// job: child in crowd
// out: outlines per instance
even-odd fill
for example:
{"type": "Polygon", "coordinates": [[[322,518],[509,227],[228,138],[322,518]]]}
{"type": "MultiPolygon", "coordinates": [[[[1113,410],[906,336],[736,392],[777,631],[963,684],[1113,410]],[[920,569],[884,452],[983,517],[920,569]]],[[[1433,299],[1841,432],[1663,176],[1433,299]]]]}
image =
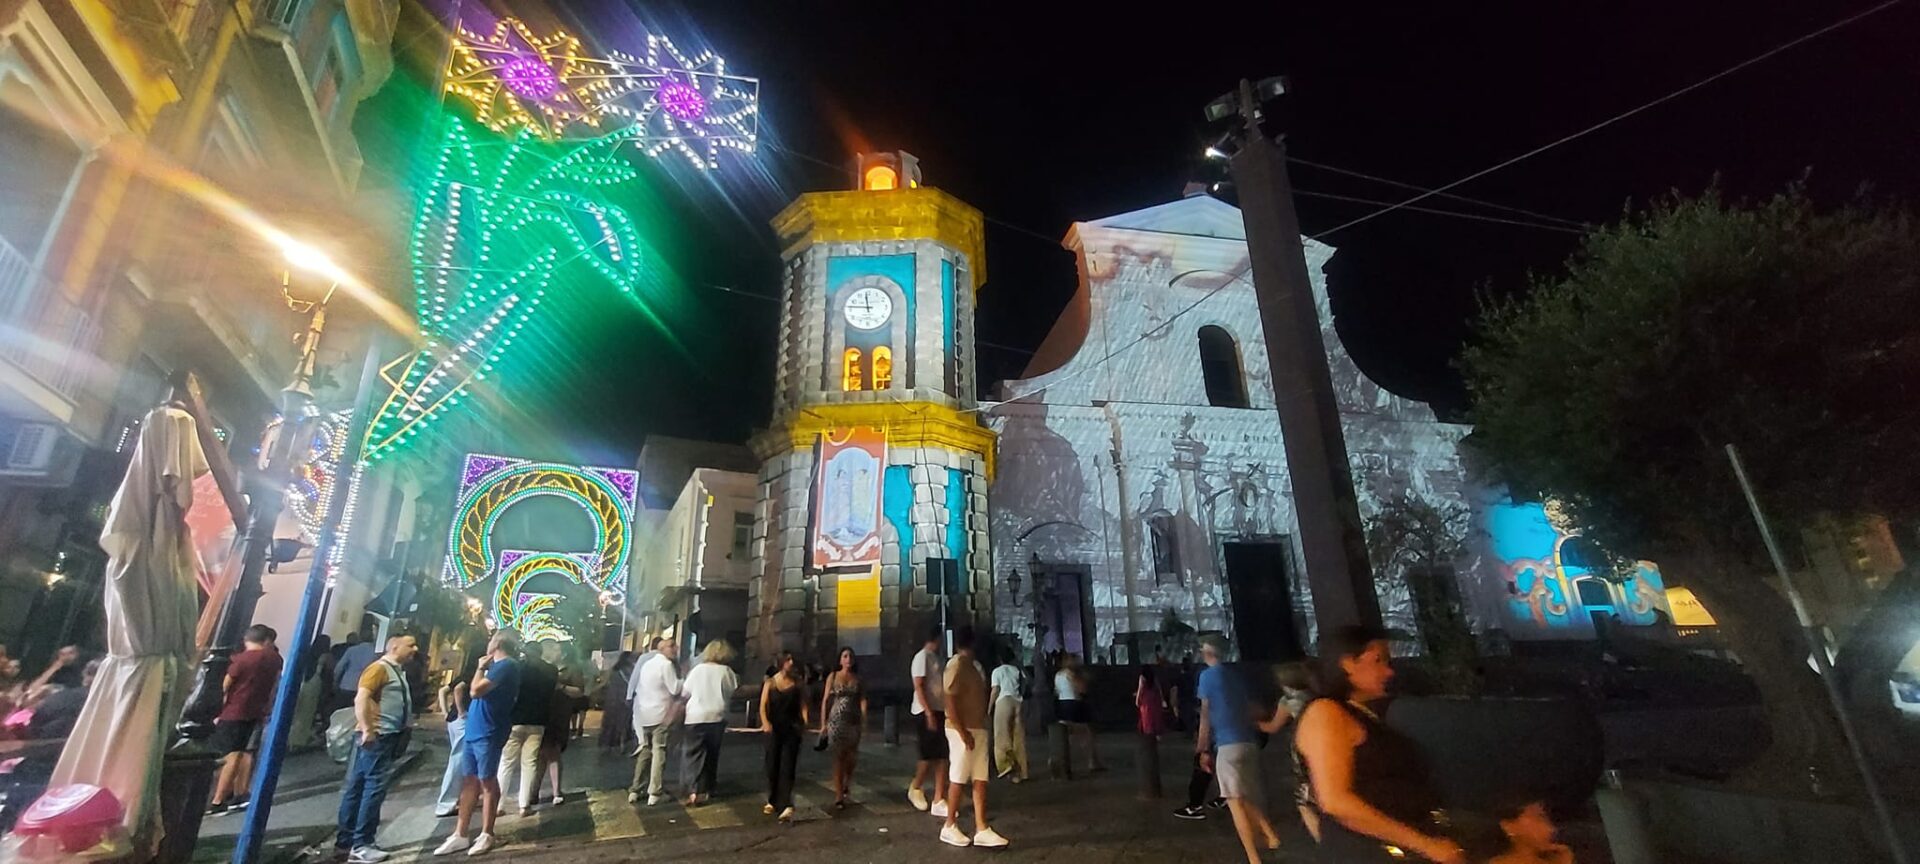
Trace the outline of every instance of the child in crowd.
{"type": "Polygon", "coordinates": [[[1488,864],[1574,864],[1574,857],[1569,847],[1556,841],[1557,828],[1544,802],[1537,799],[1514,801],[1497,807],[1494,813],[1506,842],[1505,850],[1491,859],[1488,864]]]}

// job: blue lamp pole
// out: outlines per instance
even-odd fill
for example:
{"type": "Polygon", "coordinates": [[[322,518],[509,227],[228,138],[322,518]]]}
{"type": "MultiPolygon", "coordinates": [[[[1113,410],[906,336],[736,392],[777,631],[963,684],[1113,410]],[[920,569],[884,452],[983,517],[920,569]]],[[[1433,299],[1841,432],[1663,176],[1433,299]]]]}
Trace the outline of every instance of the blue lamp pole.
{"type": "Polygon", "coordinates": [[[339,540],[339,529],[359,469],[361,446],[370,417],[369,401],[379,380],[380,337],[370,339],[347,435],[347,445],[334,481],[339,486],[331,496],[303,592],[295,633],[276,688],[273,710],[263,736],[258,766],[250,793],[252,805],[246,810],[231,860],[235,864],[256,864],[262,852],[275,791],[285,757],[303,677],[299,673],[312,652],[326,586],[328,563],[339,540]]]}

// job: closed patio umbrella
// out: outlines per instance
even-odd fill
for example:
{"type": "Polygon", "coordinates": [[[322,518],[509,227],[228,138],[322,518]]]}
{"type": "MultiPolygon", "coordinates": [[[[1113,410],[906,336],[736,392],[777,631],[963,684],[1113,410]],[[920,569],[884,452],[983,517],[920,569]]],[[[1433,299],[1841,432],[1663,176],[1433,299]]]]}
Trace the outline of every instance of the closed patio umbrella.
{"type": "Polygon", "coordinates": [[[49,782],[49,789],[82,782],[109,790],[125,807],[124,825],[137,852],[151,854],[162,835],[158,803],[161,763],[191,679],[197,606],[196,558],[184,519],[195,495],[194,479],[210,470],[191,415],[177,406],[164,405],[146,415],[126,476],[111,504],[100,542],[107,555],[105,611],[107,650],[78,721],[49,782]]]}

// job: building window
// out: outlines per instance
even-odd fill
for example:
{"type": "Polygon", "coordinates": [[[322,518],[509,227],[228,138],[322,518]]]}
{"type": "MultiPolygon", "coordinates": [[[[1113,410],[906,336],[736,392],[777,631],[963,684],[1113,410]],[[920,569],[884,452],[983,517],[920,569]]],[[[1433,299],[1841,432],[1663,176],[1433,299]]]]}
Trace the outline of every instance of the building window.
{"type": "Polygon", "coordinates": [[[729,556],[732,561],[744,562],[749,559],[754,521],[754,514],[749,511],[735,511],[734,516],[732,546],[729,556]]]}
{"type": "Polygon", "coordinates": [[[30,261],[35,258],[53,227],[53,220],[84,157],[81,149],[61,128],[49,107],[39,97],[33,88],[17,77],[0,75],[0,155],[0,231],[0,239],[30,261]]]}
{"type": "Polygon", "coordinates": [[[843,359],[843,390],[849,392],[865,390],[861,365],[861,353],[859,348],[845,348],[843,359]]]}
{"type": "Polygon", "coordinates": [[[886,346],[878,346],[873,349],[872,356],[872,381],[874,390],[885,390],[891,388],[893,366],[890,348],[886,346]]]}
{"type": "Polygon", "coordinates": [[[1209,324],[1199,330],[1198,339],[1204,384],[1209,404],[1216,407],[1247,408],[1249,404],[1241,361],[1235,340],[1225,329],[1209,324]]]}
{"type": "Polygon", "coordinates": [[[1148,521],[1156,585],[1165,578],[1179,579],[1177,540],[1172,517],[1168,515],[1152,516],[1148,521]]]}

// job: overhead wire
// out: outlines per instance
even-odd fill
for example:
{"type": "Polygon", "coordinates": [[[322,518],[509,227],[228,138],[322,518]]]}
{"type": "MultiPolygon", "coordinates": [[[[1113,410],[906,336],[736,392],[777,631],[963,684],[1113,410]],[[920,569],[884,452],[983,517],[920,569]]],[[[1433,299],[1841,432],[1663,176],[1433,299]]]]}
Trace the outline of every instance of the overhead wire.
{"type": "MultiPolygon", "coordinates": [[[[1466,203],[1474,204],[1492,209],[1530,217],[1571,227],[1583,229],[1591,227],[1591,223],[1569,219],[1526,209],[1442,191],[1438,196],[1466,203]]],[[[1306,167],[1420,192],[1432,191],[1427,187],[1289,155],[1287,161],[1306,167]]]]}
{"type": "Polygon", "coordinates": [[[1704,78],[1570,134],[1438,187],[1426,191],[1400,202],[1341,224],[1312,236],[1317,240],[1434,196],[1493,173],[1578,139],[1677,98],[1814,39],[1849,25],[1899,4],[1903,0],[1887,0],[1879,4],[1814,30],[1704,78]]]}
{"type": "MultiPolygon", "coordinates": [[[[1535,221],[1523,220],[1413,206],[1400,207],[1408,211],[1448,216],[1475,221],[1503,224],[1579,235],[1586,233],[1585,229],[1535,221]]],[[[1294,195],[1378,206],[1390,205],[1395,202],[1294,188],[1294,195]]]]}

